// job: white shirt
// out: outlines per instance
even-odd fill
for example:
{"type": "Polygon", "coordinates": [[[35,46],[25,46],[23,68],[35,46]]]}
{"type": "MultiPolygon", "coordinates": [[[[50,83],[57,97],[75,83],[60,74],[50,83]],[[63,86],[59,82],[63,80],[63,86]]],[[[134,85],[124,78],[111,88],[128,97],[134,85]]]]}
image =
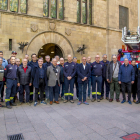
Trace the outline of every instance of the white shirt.
{"type": "Polygon", "coordinates": [[[86,64],[84,65],[83,63],[83,67],[85,71],[85,69],[86,64]]]}

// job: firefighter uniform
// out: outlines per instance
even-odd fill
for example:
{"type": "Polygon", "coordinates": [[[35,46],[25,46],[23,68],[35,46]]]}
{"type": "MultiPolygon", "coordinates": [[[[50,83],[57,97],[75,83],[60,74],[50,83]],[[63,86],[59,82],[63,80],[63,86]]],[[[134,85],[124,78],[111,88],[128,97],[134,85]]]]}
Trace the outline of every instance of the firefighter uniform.
{"type": "Polygon", "coordinates": [[[96,82],[97,84],[97,99],[100,99],[101,95],[102,80],[103,66],[104,66],[103,63],[99,62],[98,64],[96,61],[91,64],[91,68],[92,82],[92,95],[93,99],[96,99],[96,82]]]}
{"type": "Polygon", "coordinates": [[[68,100],[68,96],[70,99],[71,100],[73,100],[73,91],[74,83],[74,79],[76,72],[76,64],[74,62],[68,63],[70,62],[66,62],[63,67],[63,69],[65,80],[64,78],[65,86],[65,91],[64,95],[66,100],[68,100]],[[73,78],[70,80],[68,80],[67,77],[70,76],[73,78]],[[70,87],[70,93],[69,90],[69,85],[70,87]]]}
{"type": "Polygon", "coordinates": [[[15,65],[10,64],[8,65],[7,65],[4,71],[4,73],[6,80],[6,99],[5,97],[6,106],[9,106],[11,102],[12,104],[13,102],[13,100],[16,94],[17,82],[17,74],[16,76],[17,70],[17,65],[13,64],[15,65]]]}

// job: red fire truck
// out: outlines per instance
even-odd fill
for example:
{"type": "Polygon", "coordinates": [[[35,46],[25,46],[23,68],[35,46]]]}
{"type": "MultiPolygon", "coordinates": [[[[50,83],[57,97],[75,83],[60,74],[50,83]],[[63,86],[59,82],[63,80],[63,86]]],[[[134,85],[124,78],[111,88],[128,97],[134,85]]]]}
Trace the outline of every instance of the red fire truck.
{"type": "Polygon", "coordinates": [[[119,49],[118,52],[118,58],[117,56],[118,62],[119,60],[122,64],[125,58],[128,58],[130,64],[131,62],[131,60],[134,59],[136,60],[136,63],[140,63],[140,28],[138,25],[137,32],[135,34],[129,31],[128,29],[128,32],[126,27],[125,26],[122,30],[122,39],[121,39],[125,45],[122,45],[122,49],[119,49]]]}

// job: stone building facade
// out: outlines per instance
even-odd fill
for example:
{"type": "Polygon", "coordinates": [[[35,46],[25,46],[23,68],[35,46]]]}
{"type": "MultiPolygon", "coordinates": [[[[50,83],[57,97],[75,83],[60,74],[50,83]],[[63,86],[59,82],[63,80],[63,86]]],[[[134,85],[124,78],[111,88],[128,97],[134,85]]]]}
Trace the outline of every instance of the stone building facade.
{"type": "MultiPolygon", "coordinates": [[[[0,10],[0,50],[4,51],[4,56],[7,60],[10,56],[11,52],[9,45],[12,45],[12,50],[18,51],[17,57],[21,59],[23,58],[25,54],[32,55],[30,54],[35,53],[39,56],[51,55],[52,58],[55,53],[55,55],[60,54],[66,59],[68,54],[70,54],[77,57],[80,62],[82,56],[91,56],[93,61],[96,54],[99,54],[101,57],[104,53],[108,55],[110,60],[112,54],[117,54],[119,48],[121,48],[123,44],[121,40],[121,31],[120,27],[121,25],[120,20],[122,21],[122,25],[126,25],[124,20],[123,22],[123,14],[125,18],[127,14],[127,27],[132,31],[136,32],[138,24],[138,1],[136,0],[92,0],[91,7],[92,5],[92,15],[89,14],[89,4],[90,0],[86,0],[86,23],[82,23],[83,13],[82,4],[82,0],[64,0],[63,6],[63,10],[64,18],[59,20],[59,0],[57,1],[56,10],[56,14],[57,18],[51,18],[51,0],[49,0],[48,7],[49,11],[47,17],[43,15],[43,10],[44,0],[27,0],[27,13],[21,13],[21,8],[18,4],[18,11],[16,12],[10,11],[10,0],[7,0],[7,10],[0,10]],[[81,1],[80,10],[80,22],[77,22],[77,5],[78,1],[81,1]],[[23,51],[19,49],[19,42],[28,42],[23,51]],[[83,44],[86,48],[83,54],[77,52],[78,47],[83,47],[83,44]],[[120,13],[120,6],[124,7],[128,13],[120,13]],[[92,20],[91,23],[90,25],[88,20],[92,20]]],[[[23,0],[19,0],[19,2],[23,0]]]]}

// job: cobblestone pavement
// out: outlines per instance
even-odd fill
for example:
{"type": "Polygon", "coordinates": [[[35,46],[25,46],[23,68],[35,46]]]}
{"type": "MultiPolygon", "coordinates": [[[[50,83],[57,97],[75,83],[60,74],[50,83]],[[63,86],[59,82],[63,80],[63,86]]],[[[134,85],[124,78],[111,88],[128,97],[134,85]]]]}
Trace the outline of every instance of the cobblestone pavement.
{"type": "Polygon", "coordinates": [[[133,104],[129,105],[127,102],[123,104],[114,101],[110,103],[105,99],[100,102],[92,102],[88,99],[89,105],[85,105],[83,104],[79,106],[77,104],[78,100],[75,100],[75,103],[73,104],[69,102],[65,104],[61,101],[59,105],[55,104],[51,105],[47,104],[48,105],[38,105],[34,108],[33,103],[31,106],[25,105],[13,107],[13,109],[0,108],[0,140],[6,140],[8,135],[23,133],[25,140],[91,140],[120,140],[120,137],[134,132],[140,133],[140,105],[133,104]]]}

